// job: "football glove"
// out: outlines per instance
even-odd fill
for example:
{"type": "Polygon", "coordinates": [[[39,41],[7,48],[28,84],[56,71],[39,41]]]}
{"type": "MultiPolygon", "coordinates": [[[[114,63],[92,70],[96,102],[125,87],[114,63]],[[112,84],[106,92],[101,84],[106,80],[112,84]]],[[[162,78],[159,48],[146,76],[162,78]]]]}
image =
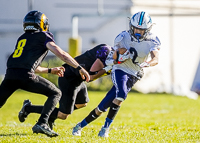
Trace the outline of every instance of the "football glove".
{"type": "Polygon", "coordinates": [[[106,72],[109,72],[112,68],[112,66],[107,66],[103,68],[106,72]]]}
{"type": "Polygon", "coordinates": [[[139,65],[141,67],[139,68],[150,67],[150,64],[149,63],[145,61],[146,62],[144,62],[139,65]]]}

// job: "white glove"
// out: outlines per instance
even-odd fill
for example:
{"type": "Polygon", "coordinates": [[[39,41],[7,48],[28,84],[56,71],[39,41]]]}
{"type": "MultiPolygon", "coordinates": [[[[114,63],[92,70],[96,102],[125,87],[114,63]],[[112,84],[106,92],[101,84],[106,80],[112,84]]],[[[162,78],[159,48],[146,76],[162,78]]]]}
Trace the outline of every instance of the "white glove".
{"type": "Polygon", "coordinates": [[[139,68],[150,67],[150,64],[148,62],[144,62],[139,65],[141,67],[139,68]]]}
{"type": "Polygon", "coordinates": [[[112,66],[107,66],[103,68],[106,72],[110,71],[112,68],[112,66]]]}
{"type": "Polygon", "coordinates": [[[126,60],[130,58],[130,53],[128,49],[124,54],[121,55],[120,53],[119,56],[118,61],[122,61],[121,62],[126,60]]]}
{"type": "Polygon", "coordinates": [[[114,61],[113,56],[114,51],[112,50],[111,50],[106,59],[105,63],[107,66],[111,66],[114,65],[114,61]]]}

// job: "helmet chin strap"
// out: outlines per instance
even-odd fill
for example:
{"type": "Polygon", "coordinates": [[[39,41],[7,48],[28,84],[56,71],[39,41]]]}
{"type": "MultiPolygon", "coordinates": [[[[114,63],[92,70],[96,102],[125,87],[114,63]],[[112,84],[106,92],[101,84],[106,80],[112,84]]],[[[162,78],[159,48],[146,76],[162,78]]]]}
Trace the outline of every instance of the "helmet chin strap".
{"type": "Polygon", "coordinates": [[[140,42],[139,39],[142,37],[141,34],[137,33],[134,34],[135,37],[138,41],[138,44],[140,42]]]}

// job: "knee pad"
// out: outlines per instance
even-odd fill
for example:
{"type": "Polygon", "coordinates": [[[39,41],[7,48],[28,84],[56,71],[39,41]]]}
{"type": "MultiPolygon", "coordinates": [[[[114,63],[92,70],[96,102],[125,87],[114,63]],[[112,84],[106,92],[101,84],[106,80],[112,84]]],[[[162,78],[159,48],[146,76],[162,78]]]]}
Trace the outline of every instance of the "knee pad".
{"type": "Polygon", "coordinates": [[[108,109],[103,106],[100,105],[96,108],[101,112],[106,112],[107,110],[108,109]]]}
{"type": "Polygon", "coordinates": [[[122,102],[126,99],[119,97],[118,97],[116,99],[122,102]]]}
{"type": "Polygon", "coordinates": [[[123,91],[118,90],[117,94],[117,98],[120,98],[124,100],[127,96],[128,95],[124,92],[126,91],[121,90],[123,91]]]}

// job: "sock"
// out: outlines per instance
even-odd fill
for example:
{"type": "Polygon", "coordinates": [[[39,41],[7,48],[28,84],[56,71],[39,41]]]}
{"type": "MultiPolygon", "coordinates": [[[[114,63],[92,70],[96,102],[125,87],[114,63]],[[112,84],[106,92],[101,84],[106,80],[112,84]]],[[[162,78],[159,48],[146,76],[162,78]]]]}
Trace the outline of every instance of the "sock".
{"type": "Polygon", "coordinates": [[[59,110],[58,108],[55,108],[52,112],[49,118],[50,119],[51,117],[52,121],[54,118],[54,120],[58,118],[57,117],[59,110]]]}
{"type": "Polygon", "coordinates": [[[81,128],[85,127],[88,123],[87,123],[85,119],[80,123],[81,128]]]}
{"type": "Polygon", "coordinates": [[[88,116],[81,122],[81,126],[82,128],[85,127],[85,126],[99,117],[100,116],[96,114],[95,110],[96,109],[92,110],[88,116]]]}
{"type": "Polygon", "coordinates": [[[48,122],[50,122],[54,123],[57,118],[52,118],[50,115],[48,122]]]}
{"type": "Polygon", "coordinates": [[[74,110],[78,109],[74,104],[74,110]]]}
{"type": "Polygon", "coordinates": [[[107,117],[104,125],[104,128],[108,128],[113,121],[114,120],[112,120],[107,117]]]}
{"type": "Polygon", "coordinates": [[[32,105],[31,106],[27,106],[26,105],[25,110],[28,114],[31,113],[36,113],[41,114],[43,107],[44,106],[40,106],[32,105]]]}
{"type": "MultiPolygon", "coordinates": [[[[57,118],[58,113],[59,109],[57,108],[55,108],[52,112],[50,116],[49,117],[48,121],[53,122],[54,124],[54,122],[57,118]]],[[[44,117],[46,116],[41,114],[41,119],[40,117],[38,122],[43,123],[47,123],[45,119],[44,121],[45,118],[44,117]]]]}
{"type": "Polygon", "coordinates": [[[119,110],[120,106],[113,103],[112,103],[109,110],[106,120],[104,126],[105,128],[109,127],[112,122],[117,114],[117,113],[119,110]]]}
{"type": "MultiPolygon", "coordinates": [[[[32,106],[27,106],[25,109],[25,110],[28,114],[31,113],[36,113],[41,114],[43,109],[43,106],[31,105],[32,106]]],[[[58,108],[55,108],[51,114],[49,118],[49,121],[53,122],[57,119],[57,115],[59,110],[58,108]]],[[[37,124],[40,124],[46,122],[40,119],[38,122],[40,122],[37,124]]],[[[41,116],[44,117],[46,116],[41,116]]]]}

